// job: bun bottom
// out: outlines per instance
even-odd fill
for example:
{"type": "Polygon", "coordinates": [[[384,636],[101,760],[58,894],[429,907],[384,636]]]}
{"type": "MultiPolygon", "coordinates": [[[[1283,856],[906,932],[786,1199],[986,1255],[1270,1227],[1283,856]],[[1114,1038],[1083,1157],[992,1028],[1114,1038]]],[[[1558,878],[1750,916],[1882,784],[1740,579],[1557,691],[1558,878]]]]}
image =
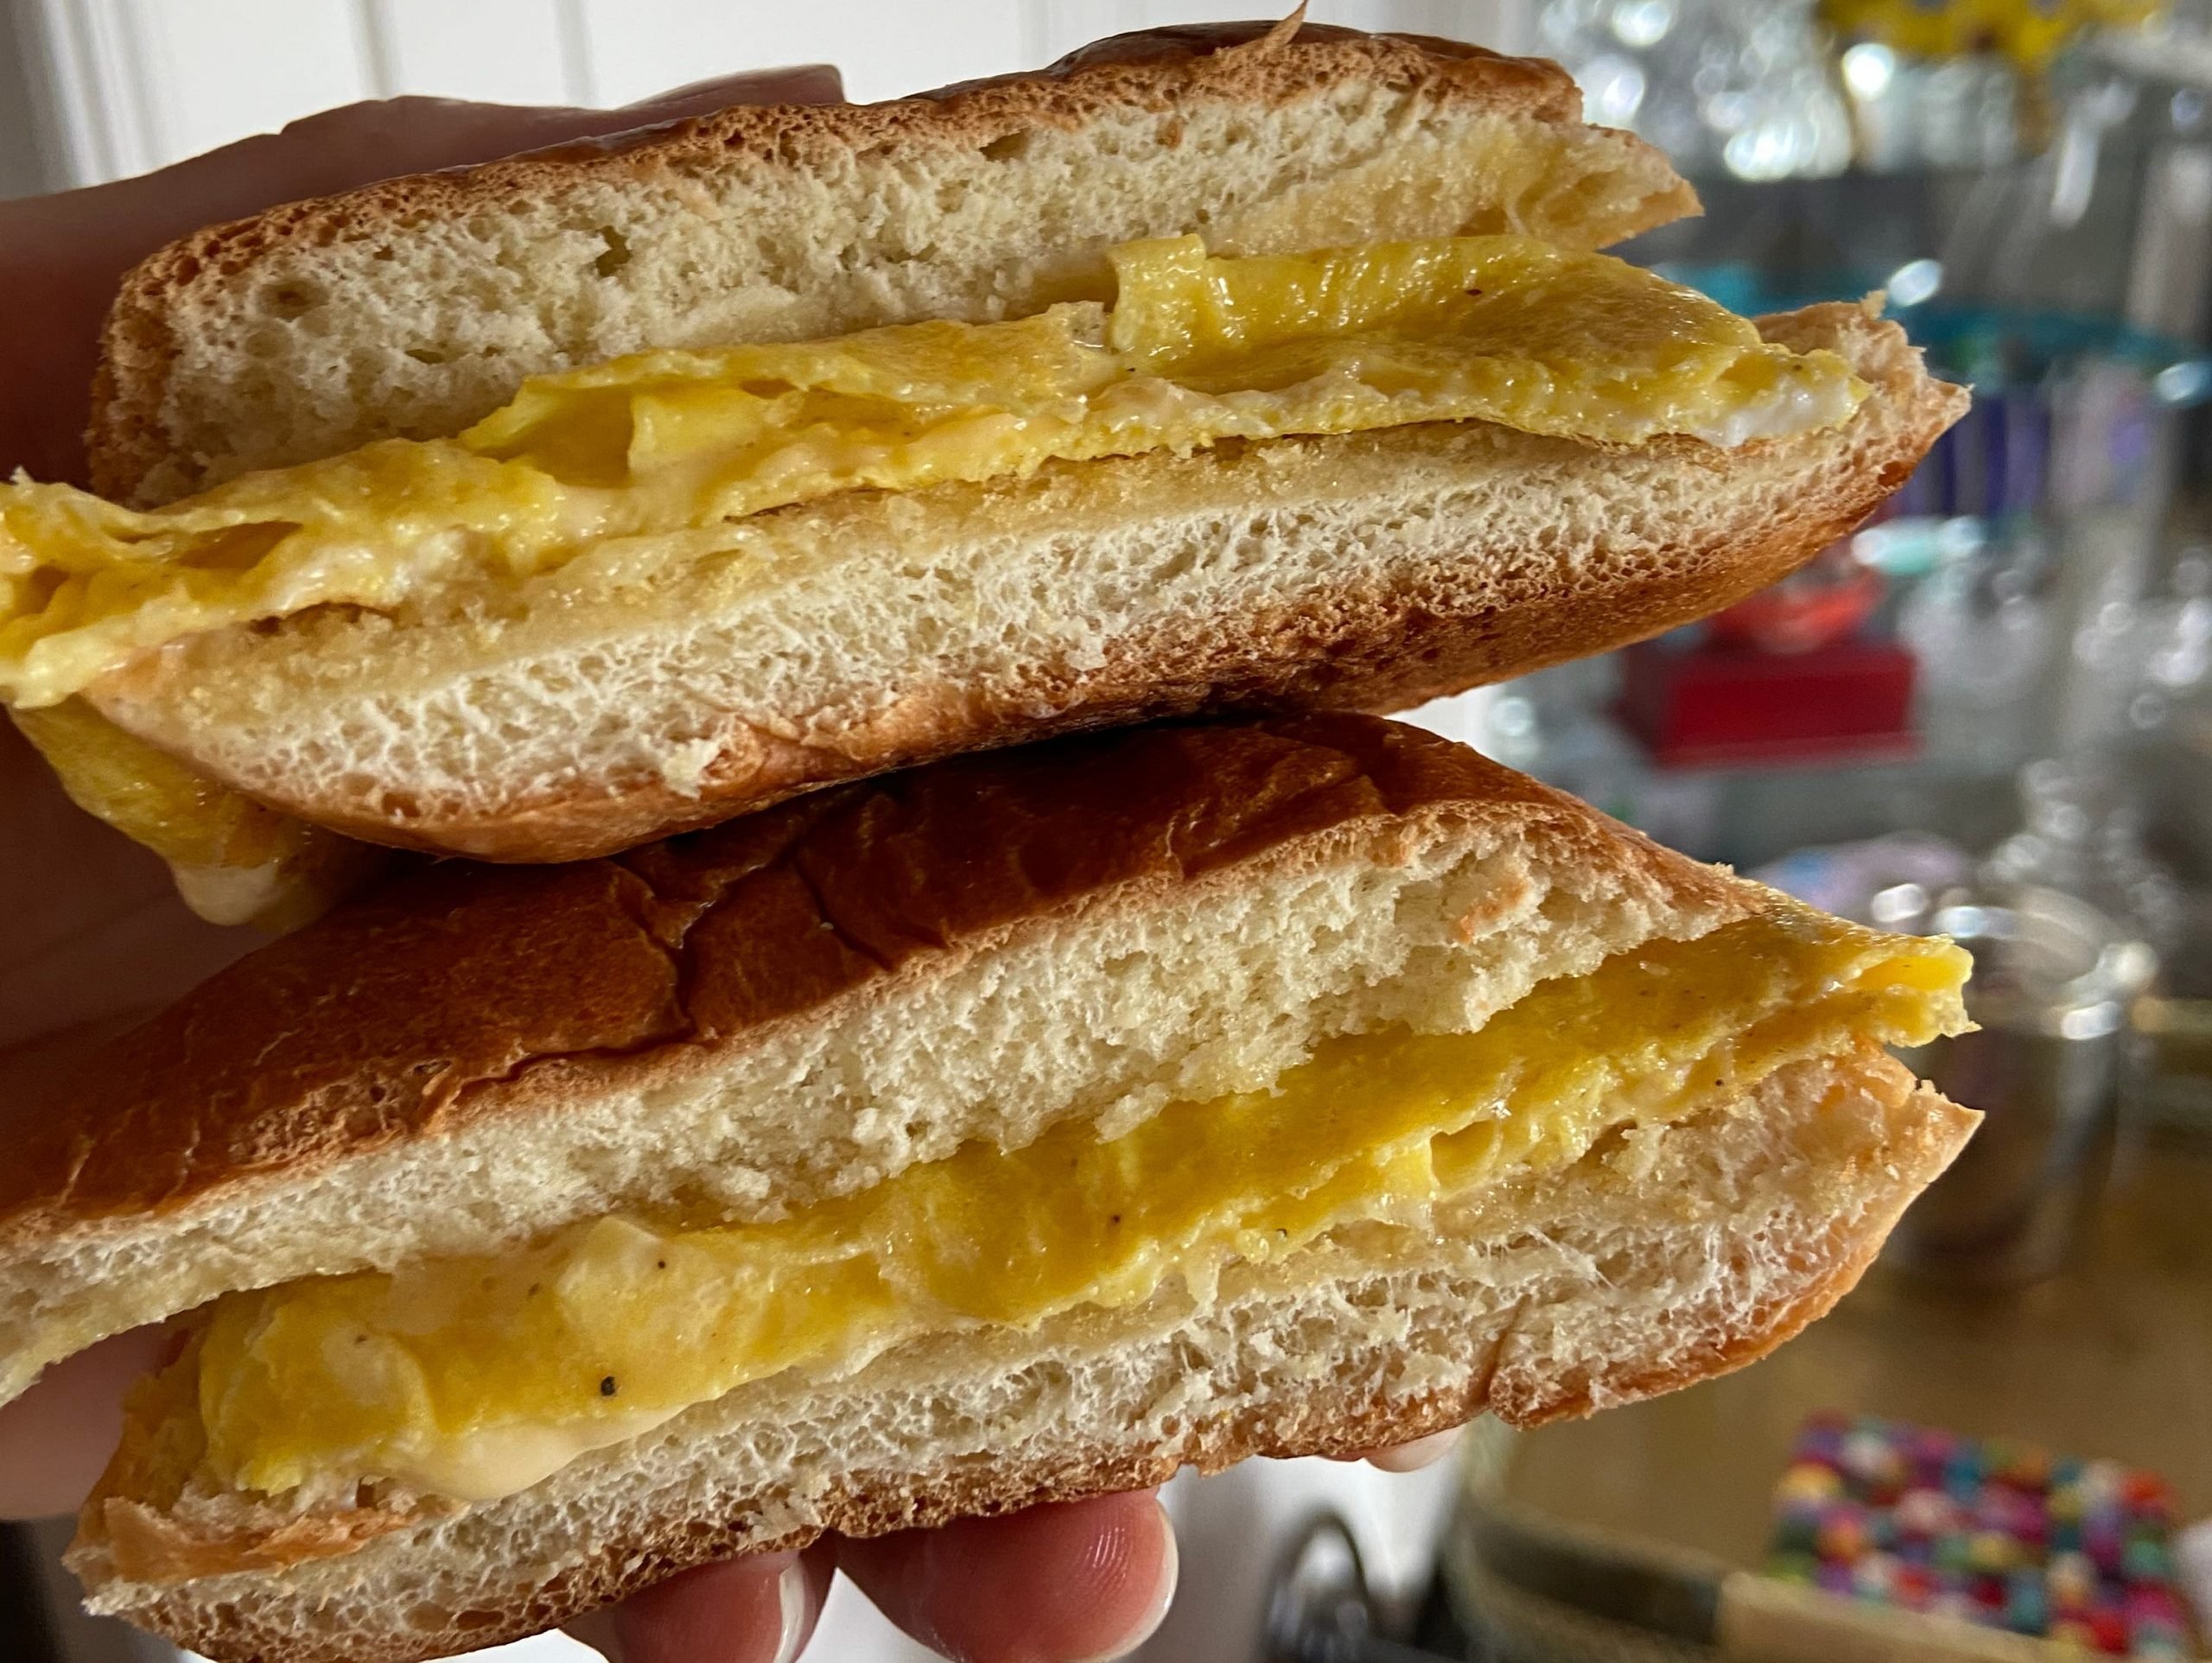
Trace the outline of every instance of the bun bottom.
{"type": "Polygon", "coordinates": [[[499,1501],[397,1529],[341,1558],[163,1583],[118,1579],[105,1545],[113,1508],[143,1508],[118,1469],[70,1556],[96,1611],[124,1616],[224,1663],[407,1663],[536,1633],[696,1564],[738,1553],[801,1546],[825,1532],[869,1534],[1160,1482],[1185,1463],[1212,1471],[1249,1457],[1354,1453],[1421,1437],[1485,1412],[1529,1426],[1688,1385],[1752,1362],[1827,1311],[1859,1278],[1904,1207],[1956,1153],[1976,1122],[1872,1048],[1796,1065],[1738,1101],[1681,1123],[1612,1139],[1566,1171],[1528,1171],[1442,1207],[1427,1228],[1363,1222],[1270,1265],[1232,1266],[1212,1289],[1168,1288],[1135,1309],[1071,1312],[1031,1331],[977,1330],[907,1344],[837,1380],[779,1376],[698,1406],[650,1434],[581,1459],[538,1486],[499,1501]]]}

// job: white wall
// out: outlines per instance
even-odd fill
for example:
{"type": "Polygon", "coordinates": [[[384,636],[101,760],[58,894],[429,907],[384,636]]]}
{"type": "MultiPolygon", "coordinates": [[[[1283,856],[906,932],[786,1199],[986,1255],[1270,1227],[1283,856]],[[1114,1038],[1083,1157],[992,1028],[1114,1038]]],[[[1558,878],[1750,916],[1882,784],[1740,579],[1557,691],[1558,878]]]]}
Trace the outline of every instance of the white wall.
{"type": "Polygon", "coordinates": [[[34,194],[55,187],[66,179],[60,155],[45,153],[41,142],[45,125],[39,118],[34,82],[27,56],[27,29],[3,8],[0,8],[0,200],[34,194]]]}
{"type": "MultiPolygon", "coordinates": [[[[667,87],[742,68],[811,61],[839,63],[852,97],[867,101],[1048,61],[1092,38],[1159,23],[1268,14],[1281,0],[969,0],[953,6],[918,0],[3,0],[17,26],[32,78],[51,98],[10,98],[0,59],[0,194],[11,177],[10,158],[51,153],[42,175],[16,166],[25,182],[88,183],[137,173],[345,101],[407,92],[503,101],[621,105],[667,87]]],[[[1527,0],[1313,0],[1314,19],[1512,44],[1527,0]]]]}

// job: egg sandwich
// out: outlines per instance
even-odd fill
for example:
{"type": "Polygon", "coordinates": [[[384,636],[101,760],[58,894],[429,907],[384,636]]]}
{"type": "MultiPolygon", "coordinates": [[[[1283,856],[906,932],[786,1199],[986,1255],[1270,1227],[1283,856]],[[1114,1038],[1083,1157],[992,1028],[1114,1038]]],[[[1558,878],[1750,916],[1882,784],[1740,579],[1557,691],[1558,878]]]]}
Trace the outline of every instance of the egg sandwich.
{"type": "Polygon", "coordinates": [[[1839,1298],[1974,1125],[1885,1051],[1960,1030],[1966,955],[1946,942],[1878,935],[1667,851],[1458,745],[1378,717],[1329,714],[1140,727],[964,757],[824,791],[620,856],[556,866],[430,866],[398,876],[226,970],[99,1059],[0,1174],[0,1398],[103,1335],[186,1312],[174,1362],[142,1385],[70,1555],[91,1601],[226,1663],[405,1663],[528,1634],[705,1559],[1156,1482],[1183,1464],[1377,1448],[1491,1413],[1526,1426],[1693,1382],[1760,1356],[1839,1298]]]}
{"type": "Polygon", "coordinates": [[[597,857],[853,777],[1062,731],[1217,710],[1391,709],[1659,632],[1768,583],[1849,529],[1901,480],[1964,403],[1864,308],[1825,306],[1755,323],[1597,250],[1695,209],[1694,194],[1646,144],[1583,123],[1574,84],[1555,67],[1446,42],[1307,26],[1166,29],[1101,43],[1050,69],[880,105],[750,109],[285,207],[191,236],[138,268],[110,317],[89,441],[97,492],[25,480],[0,487],[0,694],[81,802],[170,857],[195,905],[226,919],[302,914],[352,878],[368,843],[522,863],[597,857]]]}

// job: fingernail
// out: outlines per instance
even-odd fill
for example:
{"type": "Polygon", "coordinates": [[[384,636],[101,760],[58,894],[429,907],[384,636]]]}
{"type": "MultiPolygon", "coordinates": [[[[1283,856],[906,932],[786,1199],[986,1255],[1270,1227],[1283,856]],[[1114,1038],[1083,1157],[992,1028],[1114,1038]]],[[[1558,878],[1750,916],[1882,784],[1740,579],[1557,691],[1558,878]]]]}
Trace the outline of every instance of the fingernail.
{"type": "Polygon", "coordinates": [[[1460,1436],[1460,1429],[1455,1427],[1394,1448],[1376,1452],[1368,1457],[1371,1464],[1386,1472],[1408,1473],[1429,1466],[1446,1455],[1460,1436]]]}
{"type": "Polygon", "coordinates": [[[809,1636],[811,1617],[812,1591],[804,1565],[795,1558],[779,1577],[777,1589],[780,1611],[780,1631],[778,1648],[773,1656],[773,1663],[795,1663],[809,1636]]]}
{"type": "Polygon", "coordinates": [[[1164,1543],[1163,1561],[1153,1600],[1140,1620],[1122,1640],[1103,1652],[1079,1660],[1075,1663],[1109,1663],[1128,1655],[1149,1640],[1163,1622],[1172,1605],[1179,1579],[1179,1550],[1173,1523],[1165,1508],[1154,1501],[1159,1510],[1164,1543]]]}
{"type": "Polygon", "coordinates": [[[776,102],[832,102],[842,95],[842,77],[835,65],[806,64],[710,77],[659,92],[626,106],[629,111],[657,114],[709,112],[732,104],[761,102],[759,94],[764,88],[774,91],[776,102]]]}

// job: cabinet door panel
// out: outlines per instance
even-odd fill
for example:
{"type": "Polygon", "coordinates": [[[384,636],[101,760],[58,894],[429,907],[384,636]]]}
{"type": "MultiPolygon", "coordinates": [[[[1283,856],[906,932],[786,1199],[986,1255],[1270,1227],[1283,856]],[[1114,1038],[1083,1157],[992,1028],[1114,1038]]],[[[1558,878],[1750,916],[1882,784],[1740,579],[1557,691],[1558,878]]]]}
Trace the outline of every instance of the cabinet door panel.
{"type": "Polygon", "coordinates": [[[361,0],[378,90],[520,104],[593,102],[591,79],[582,48],[582,7],[571,0],[361,0]]]}

